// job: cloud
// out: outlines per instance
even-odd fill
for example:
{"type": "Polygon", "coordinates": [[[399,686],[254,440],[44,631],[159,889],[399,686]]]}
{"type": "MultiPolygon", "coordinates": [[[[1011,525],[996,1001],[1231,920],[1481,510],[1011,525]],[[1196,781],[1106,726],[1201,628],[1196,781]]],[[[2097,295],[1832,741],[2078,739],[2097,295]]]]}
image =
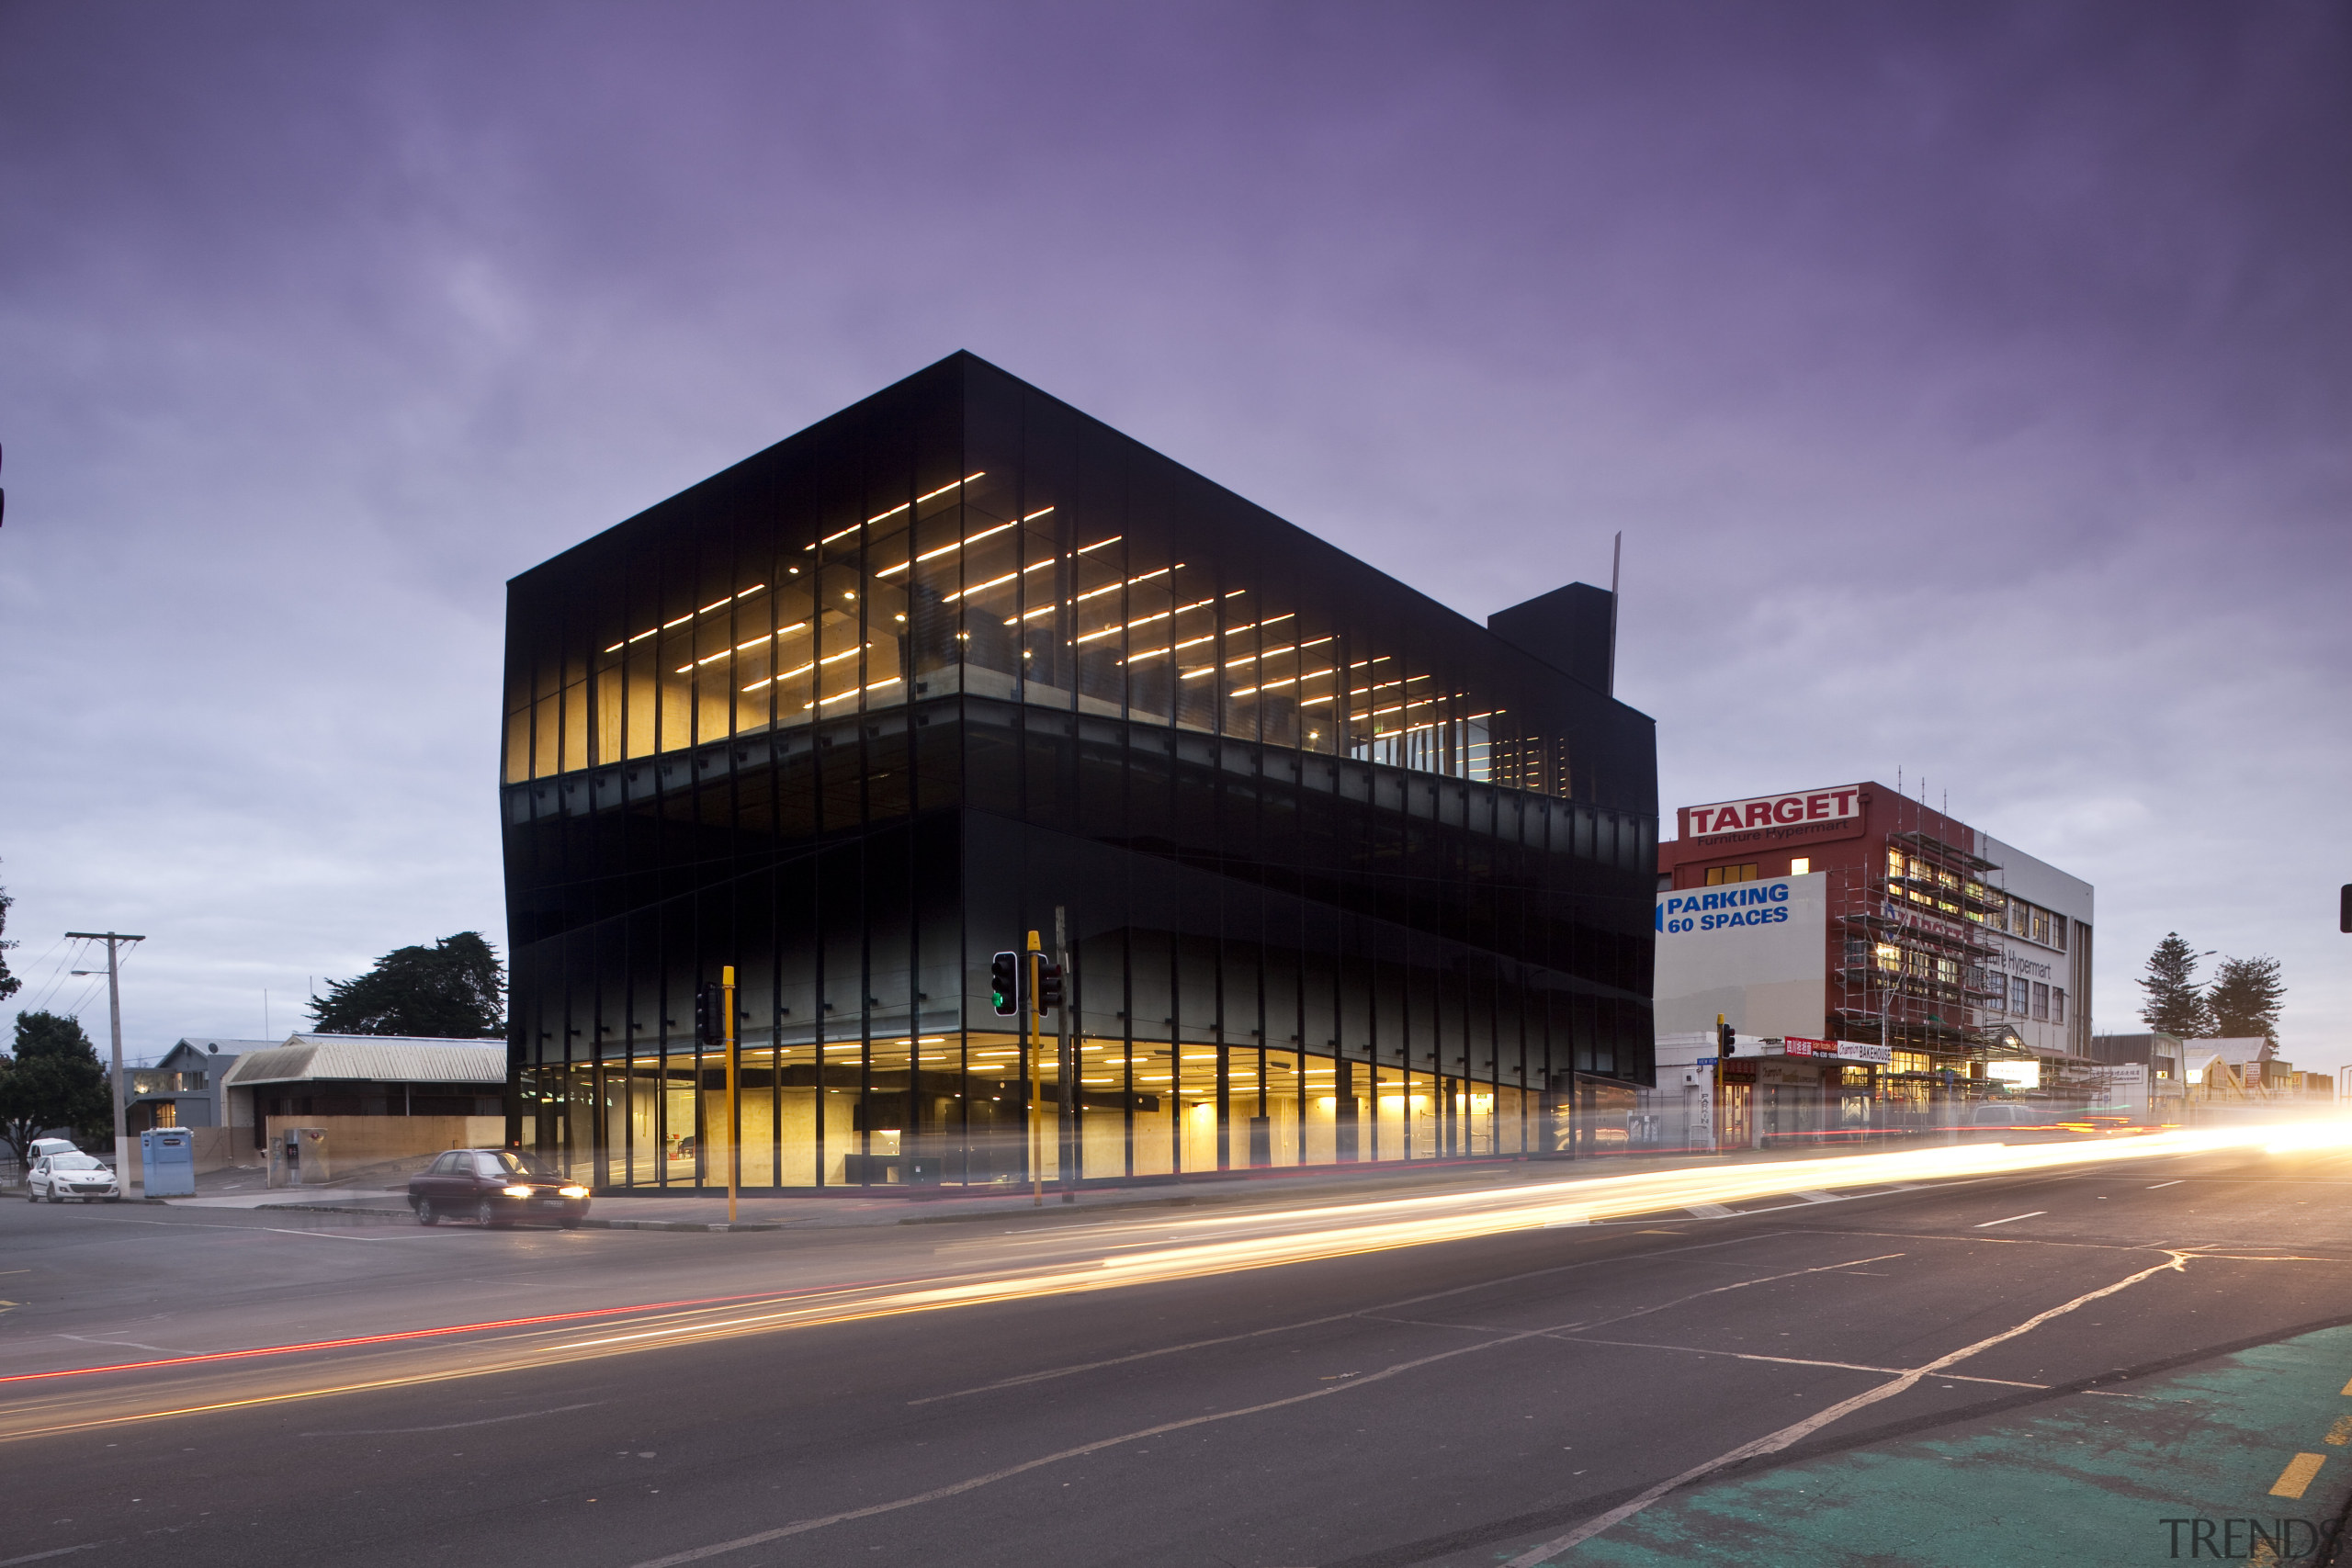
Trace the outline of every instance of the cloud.
{"type": "Polygon", "coordinates": [[[500,921],[492,775],[503,578],[958,346],[974,349],[1473,615],[1605,567],[1610,533],[1627,531],[1626,694],[1660,718],[1665,807],[1794,784],[1925,773],[1961,815],[2098,885],[2101,1023],[2130,1023],[2130,974],[2164,930],[2286,961],[2289,1053],[2324,1060],[2351,993],[2326,909],[2352,856],[2332,800],[2346,768],[2347,313],[2347,23],[2334,8],[2058,6],[962,7],[13,7],[0,14],[0,425],[14,506],[0,539],[0,729],[16,742],[0,790],[0,848],[23,933],[112,923],[155,933],[127,1006],[139,1042],[257,1027],[259,990],[356,969],[392,945],[500,921]]]}

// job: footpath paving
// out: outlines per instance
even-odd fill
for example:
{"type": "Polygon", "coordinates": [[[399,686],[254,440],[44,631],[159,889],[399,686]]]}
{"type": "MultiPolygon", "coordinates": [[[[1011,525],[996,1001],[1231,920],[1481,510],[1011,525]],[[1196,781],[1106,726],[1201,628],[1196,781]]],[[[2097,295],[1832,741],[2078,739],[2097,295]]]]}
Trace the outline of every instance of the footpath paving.
{"type": "MultiPolygon", "coordinates": [[[[1430,1162],[1417,1168],[1380,1167],[1303,1175],[1252,1171],[1180,1180],[1079,1189],[1067,1202],[1058,1188],[1047,1186],[1040,1206],[1026,1187],[985,1190],[884,1188],[822,1195],[742,1195],[731,1227],[724,1191],[598,1196],[584,1228],[705,1232],[817,1229],[961,1223],[1154,1209],[1323,1205],[1633,1174],[1651,1169],[1768,1165],[1820,1159],[1819,1149],[1559,1159],[1430,1162]]],[[[224,1184],[203,1183],[198,1197],[164,1200],[175,1206],[380,1214],[406,1212],[406,1192],[377,1186],[289,1189],[247,1188],[224,1184]]]]}
{"type": "Polygon", "coordinates": [[[2173,1375],[2104,1384],[2025,1414],[1983,1419],[1917,1440],[1879,1444],[1681,1491],[1548,1562],[1623,1568],[1770,1563],[1900,1563],[1923,1568],[2007,1568],[2025,1563],[2150,1563],[2204,1560],[2262,1563],[2327,1562],[2352,1497],[2352,1328],[2335,1327],[2239,1352],[2173,1375]]]}

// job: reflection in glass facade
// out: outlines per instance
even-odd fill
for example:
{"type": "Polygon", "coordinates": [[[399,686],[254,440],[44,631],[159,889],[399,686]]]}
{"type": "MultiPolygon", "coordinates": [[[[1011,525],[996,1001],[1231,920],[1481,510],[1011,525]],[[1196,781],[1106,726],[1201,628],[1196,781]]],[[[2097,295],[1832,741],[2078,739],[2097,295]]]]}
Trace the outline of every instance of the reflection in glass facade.
{"type": "MultiPolygon", "coordinates": [[[[984,362],[958,354],[528,571],[510,584],[503,795],[520,1136],[601,1187],[724,1183],[724,1062],[692,1037],[695,984],[739,970],[741,1179],[755,1188],[1028,1180],[1027,1064],[1018,1034],[989,1007],[988,959],[1068,910],[1078,1052],[1071,1135],[1044,1139],[1045,1176],[1074,1158],[1082,1179],[1551,1152],[1574,1073],[1648,1079],[1656,796],[1653,723],[1419,594],[984,362]]],[[[1040,1066],[1046,1103],[1061,1100],[1050,1037],[1040,1066]]]]}

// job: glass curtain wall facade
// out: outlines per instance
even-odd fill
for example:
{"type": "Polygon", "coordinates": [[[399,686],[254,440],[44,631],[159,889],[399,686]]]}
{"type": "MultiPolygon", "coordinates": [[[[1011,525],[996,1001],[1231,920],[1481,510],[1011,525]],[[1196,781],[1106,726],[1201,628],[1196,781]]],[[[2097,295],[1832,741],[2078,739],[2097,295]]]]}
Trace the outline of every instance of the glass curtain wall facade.
{"type": "MultiPolygon", "coordinates": [[[[984,362],[958,354],[531,570],[510,583],[503,793],[518,1137],[601,1188],[723,1185],[731,1147],[750,1187],[1027,1181],[1030,1065],[1015,1023],[989,1007],[989,959],[1067,914],[1077,1080],[1070,1135],[1041,1139],[1042,1175],[1122,1179],[1226,1169],[1532,1155],[1566,1146],[1554,1122],[1575,1073],[1647,1080],[1656,806],[1653,723],[1401,584],[984,362]],[[695,989],[737,969],[740,1080],[729,1127],[722,1053],[694,1039],[695,989]]],[[[1050,1037],[1036,1066],[1044,1107],[1062,1100],[1050,1037]]]]}

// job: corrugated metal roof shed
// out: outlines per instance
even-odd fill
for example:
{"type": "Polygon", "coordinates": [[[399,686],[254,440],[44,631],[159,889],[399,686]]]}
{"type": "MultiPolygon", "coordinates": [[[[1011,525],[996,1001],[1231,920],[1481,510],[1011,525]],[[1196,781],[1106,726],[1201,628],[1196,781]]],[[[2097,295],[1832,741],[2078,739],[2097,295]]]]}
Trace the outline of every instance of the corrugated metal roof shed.
{"type": "Polygon", "coordinates": [[[281,1045],[242,1055],[224,1080],[228,1087],[305,1081],[354,1081],[504,1084],[506,1077],[506,1046],[503,1041],[476,1041],[370,1035],[295,1034],[281,1045]]]}

